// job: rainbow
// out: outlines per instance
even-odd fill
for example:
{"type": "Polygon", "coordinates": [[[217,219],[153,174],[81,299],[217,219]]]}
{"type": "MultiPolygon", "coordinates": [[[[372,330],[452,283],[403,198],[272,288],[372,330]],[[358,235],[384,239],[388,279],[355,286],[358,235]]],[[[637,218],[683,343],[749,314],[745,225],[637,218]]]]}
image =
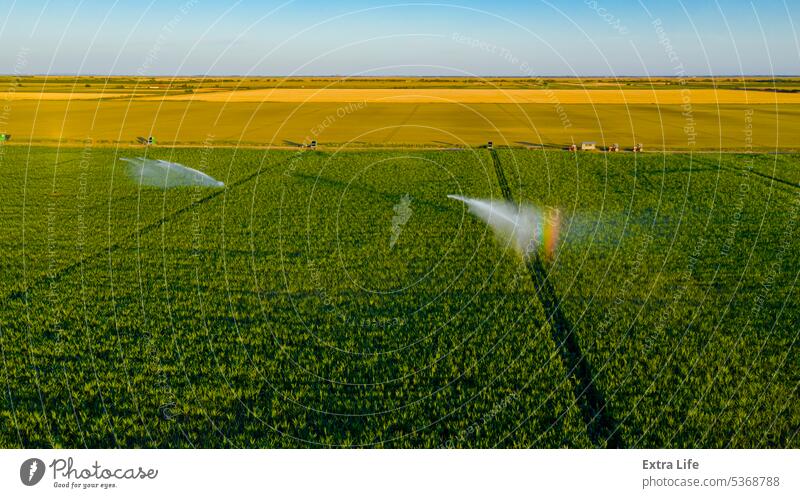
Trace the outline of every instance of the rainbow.
{"type": "Polygon", "coordinates": [[[552,209],[545,215],[542,223],[540,224],[542,245],[546,259],[550,260],[554,257],[558,244],[560,232],[561,218],[560,211],[556,209],[552,209]]]}

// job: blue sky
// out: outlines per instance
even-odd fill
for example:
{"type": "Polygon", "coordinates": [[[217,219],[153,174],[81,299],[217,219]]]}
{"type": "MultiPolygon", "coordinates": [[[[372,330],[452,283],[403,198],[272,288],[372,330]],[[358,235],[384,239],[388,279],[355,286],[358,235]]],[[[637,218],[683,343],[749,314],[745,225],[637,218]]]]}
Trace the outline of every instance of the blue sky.
{"type": "Polygon", "coordinates": [[[205,0],[4,0],[0,2],[0,72],[32,74],[255,75],[490,75],[543,76],[556,75],[675,75],[800,74],[800,3],[795,0],[583,0],[522,0],[407,2],[352,0],[217,1],[205,0]]]}

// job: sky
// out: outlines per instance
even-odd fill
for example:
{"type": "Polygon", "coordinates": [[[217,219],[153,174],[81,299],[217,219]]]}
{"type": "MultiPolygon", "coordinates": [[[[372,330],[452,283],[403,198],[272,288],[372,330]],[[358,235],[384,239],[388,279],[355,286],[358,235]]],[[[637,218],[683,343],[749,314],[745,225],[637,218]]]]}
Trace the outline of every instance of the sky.
{"type": "Polygon", "coordinates": [[[427,2],[344,0],[233,0],[0,0],[0,74],[182,75],[237,75],[266,76],[306,75],[373,76],[398,75],[441,76],[607,76],[800,75],[800,3],[796,0],[497,0],[435,0],[427,2]]]}

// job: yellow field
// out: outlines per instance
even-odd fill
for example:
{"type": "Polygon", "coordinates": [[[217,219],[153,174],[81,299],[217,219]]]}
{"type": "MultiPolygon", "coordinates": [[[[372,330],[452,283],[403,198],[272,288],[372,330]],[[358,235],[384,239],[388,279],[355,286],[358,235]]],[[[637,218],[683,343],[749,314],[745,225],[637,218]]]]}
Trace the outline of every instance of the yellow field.
{"type": "MultiPolygon", "coordinates": [[[[215,102],[280,102],[299,103],[376,102],[395,103],[541,104],[555,103],[566,104],[658,104],[665,105],[689,103],[696,104],[800,104],[800,93],[781,93],[753,91],[695,89],[677,90],[588,90],[584,89],[568,90],[494,90],[462,89],[258,89],[165,96],[163,100],[215,102]]],[[[146,97],[142,100],[161,100],[161,97],[146,97]]]]}
{"type": "Polygon", "coordinates": [[[486,89],[393,89],[382,88],[366,89],[295,89],[273,88],[265,89],[204,91],[199,93],[186,93],[159,95],[137,92],[24,92],[10,92],[0,93],[0,100],[76,100],[129,99],[147,101],[241,102],[257,103],[264,102],[291,103],[344,103],[353,102],[382,103],[399,103],[532,104],[632,104],[651,104],[668,105],[689,103],[694,104],[738,104],[743,105],[800,104],[800,93],[784,93],[757,91],[698,89],[675,90],[671,89],[609,89],[605,90],[587,89],[526,90],[486,89]]]}
{"type": "Polygon", "coordinates": [[[352,89],[356,88],[371,89],[381,88],[392,89],[603,89],[667,89],[671,88],[753,90],[773,91],[779,89],[800,91],[800,77],[730,77],[658,78],[639,78],[633,77],[611,78],[549,78],[474,77],[468,78],[446,77],[203,77],[73,76],[0,76],[0,88],[15,87],[17,91],[44,92],[54,91],[65,92],[90,92],[105,89],[109,91],[125,90],[131,92],[186,92],[280,88],[285,89],[352,89]]]}
{"type": "Polygon", "coordinates": [[[160,145],[197,145],[207,141],[217,145],[290,146],[316,139],[323,146],[396,146],[461,147],[485,144],[487,140],[514,146],[546,144],[556,147],[580,141],[596,141],[600,144],[620,143],[624,148],[640,142],[649,150],[722,149],[745,149],[750,142],[755,150],[800,150],[800,105],[764,105],[754,106],[703,104],[693,105],[689,117],[679,105],[564,105],[561,113],[551,104],[499,104],[315,103],[300,105],[293,103],[241,103],[174,101],[161,102],[120,100],[98,101],[72,101],[14,101],[10,106],[7,132],[12,133],[14,143],[75,143],[90,139],[98,144],[136,144],[136,137],[154,135],[160,145]]]}
{"type": "Polygon", "coordinates": [[[29,100],[37,101],[68,100],[97,100],[103,98],[117,98],[128,97],[132,94],[124,93],[86,92],[22,92],[16,91],[14,92],[0,92],[0,101],[6,101],[29,100]]]}
{"type": "Polygon", "coordinates": [[[73,143],[91,140],[97,144],[135,145],[138,137],[155,136],[159,145],[187,145],[296,146],[316,139],[322,147],[364,147],[387,146],[465,147],[482,145],[488,141],[515,146],[545,145],[559,148],[582,141],[595,141],[601,144],[619,143],[624,148],[643,142],[648,150],[727,149],[800,150],[800,91],[775,92],[778,83],[794,89],[800,84],[796,79],[751,81],[696,79],[677,89],[675,80],[636,80],[616,81],[597,79],[586,83],[578,80],[462,79],[297,79],[241,78],[219,79],[55,78],[33,77],[5,79],[8,90],[0,96],[5,103],[0,118],[0,133],[11,133],[14,143],[73,143]],[[520,89],[525,85],[541,85],[540,89],[520,89]],[[475,88],[488,82],[495,88],[475,88]]]}

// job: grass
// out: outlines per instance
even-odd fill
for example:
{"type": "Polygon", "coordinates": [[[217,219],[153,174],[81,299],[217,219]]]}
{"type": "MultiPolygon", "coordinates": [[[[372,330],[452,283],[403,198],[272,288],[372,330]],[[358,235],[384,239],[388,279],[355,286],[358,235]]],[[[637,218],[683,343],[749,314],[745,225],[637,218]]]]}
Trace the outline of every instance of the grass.
{"type": "Polygon", "coordinates": [[[227,184],[226,190],[140,188],[126,177],[118,159],[132,151],[90,146],[77,148],[2,146],[0,168],[4,223],[0,230],[0,349],[2,353],[0,447],[280,447],[355,446],[400,447],[604,447],[610,434],[623,447],[797,447],[798,409],[797,298],[797,155],[610,155],[514,150],[457,152],[416,150],[329,153],[215,148],[152,148],[148,155],[202,169],[227,184]],[[520,257],[446,194],[500,198],[500,171],[514,200],[561,208],[565,222],[561,245],[545,271],[575,346],[587,359],[584,373],[571,370],[536,284],[520,257]],[[596,432],[576,389],[590,379],[603,406],[603,427],[596,432]],[[398,225],[398,206],[410,198],[410,216],[398,225]]]}
{"type": "Polygon", "coordinates": [[[576,160],[564,155],[553,154],[546,164],[531,154],[501,153],[516,197],[535,202],[567,207],[566,241],[550,275],[581,348],[593,367],[594,378],[628,446],[750,447],[795,445],[800,419],[788,400],[796,397],[800,374],[791,364],[797,364],[798,312],[796,289],[799,264],[796,232],[800,205],[800,184],[791,182],[797,178],[797,157],[743,156],[671,156],[634,161],[629,157],[612,156],[595,161],[576,160]],[[768,169],[780,182],[752,173],[768,169]]]}

